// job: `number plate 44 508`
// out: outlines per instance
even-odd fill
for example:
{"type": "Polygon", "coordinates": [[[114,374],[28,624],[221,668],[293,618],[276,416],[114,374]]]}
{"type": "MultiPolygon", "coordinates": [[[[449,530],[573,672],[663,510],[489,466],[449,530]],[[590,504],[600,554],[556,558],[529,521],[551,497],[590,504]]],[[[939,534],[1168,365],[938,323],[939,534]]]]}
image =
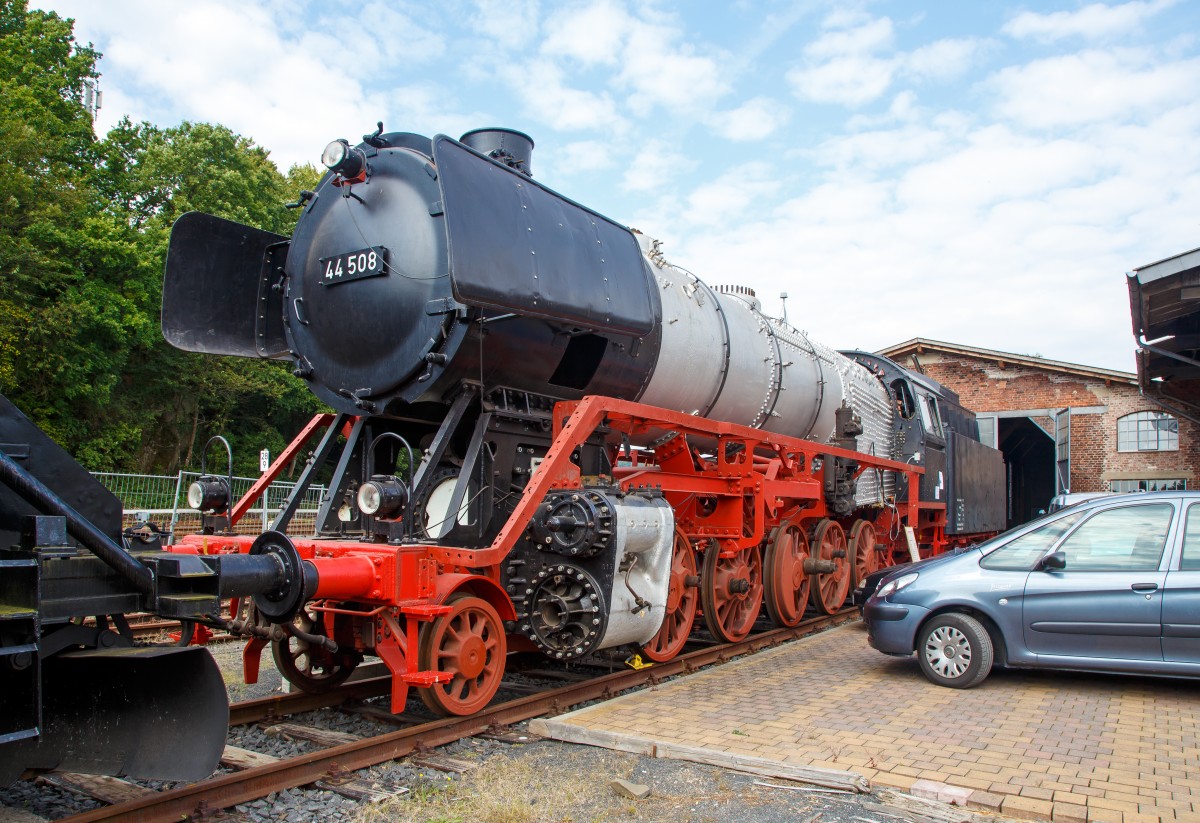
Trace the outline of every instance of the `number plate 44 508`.
{"type": "Polygon", "coordinates": [[[321,259],[319,263],[321,276],[319,282],[325,285],[334,285],[339,283],[386,274],[386,247],[376,246],[321,259]]]}

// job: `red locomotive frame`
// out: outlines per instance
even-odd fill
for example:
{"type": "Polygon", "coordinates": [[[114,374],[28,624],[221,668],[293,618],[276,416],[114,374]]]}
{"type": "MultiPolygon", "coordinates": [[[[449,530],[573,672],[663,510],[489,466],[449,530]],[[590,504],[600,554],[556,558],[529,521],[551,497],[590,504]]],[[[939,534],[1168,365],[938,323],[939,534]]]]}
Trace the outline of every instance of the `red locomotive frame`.
{"type": "MultiPolygon", "coordinates": [[[[778,626],[796,626],[809,605],[829,613],[841,608],[853,581],[912,554],[904,529],[910,526],[925,555],[946,550],[946,504],[918,501],[921,467],[833,446],[609,397],[594,396],[555,405],[553,443],[510,517],[489,546],[473,549],[439,545],[317,538],[291,538],[301,557],[314,564],[318,579],[312,598],[288,632],[298,643],[283,660],[293,681],[315,690],[340,683],[366,652],[378,656],[393,675],[391,710],[402,712],[411,686],[417,686],[424,701],[441,714],[471,714],[486,705],[502,681],[507,650],[533,648],[523,636],[507,633],[503,622],[517,618],[513,603],[501,583],[501,565],[529,526],[536,508],[549,492],[601,484],[624,491],[649,488],[661,493],[674,510],[675,532],[669,593],[662,627],[641,653],[652,660],[666,661],[680,652],[699,612],[716,638],[732,642],[748,635],[763,605],[778,626]],[[836,518],[826,507],[825,480],[835,458],[856,463],[855,477],[867,470],[894,472],[906,498],[883,502],[836,518]],[[584,478],[571,455],[600,428],[612,433],[613,477],[584,478]],[[632,449],[631,442],[653,442],[653,448],[632,449]]],[[[231,522],[239,520],[317,430],[331,426],[334,415],[317,415],[231,511],[231,522]]],[[[256,537],[221,534],[187,536],[169,550],[205,554],[248,552],[256,537]]],[[[248,642],[244,656],[246,681],[257,680],[260,653],[268,641],[262,632],[248,642]]]]}

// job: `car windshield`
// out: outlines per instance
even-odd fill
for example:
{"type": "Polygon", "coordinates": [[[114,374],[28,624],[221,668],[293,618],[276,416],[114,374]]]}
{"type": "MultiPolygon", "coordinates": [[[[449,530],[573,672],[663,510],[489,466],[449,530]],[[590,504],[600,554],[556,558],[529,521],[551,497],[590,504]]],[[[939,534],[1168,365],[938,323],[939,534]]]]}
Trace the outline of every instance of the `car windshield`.
{"type": "Polygon", "coordinates": [[[1029,570],[1045,552],[1051,546],[1082,517],[1083,511],[1072,511],[1004,543],[985,551],[986,557],[979,562],[982,568],[1002,570],[1029,570]]]}
{"type": "Polygon", "coordinates": [[[1026,531],[1038,525],[1052,521],[1064,515],[1064,510],[1057,511],[1046,513],[1031,521],[1011,528],[997,535],[967,547],[966,550],[980,550],[985,555],[993,552],[1013,539],[1013,535],[1019,531],[1026,531]]]}

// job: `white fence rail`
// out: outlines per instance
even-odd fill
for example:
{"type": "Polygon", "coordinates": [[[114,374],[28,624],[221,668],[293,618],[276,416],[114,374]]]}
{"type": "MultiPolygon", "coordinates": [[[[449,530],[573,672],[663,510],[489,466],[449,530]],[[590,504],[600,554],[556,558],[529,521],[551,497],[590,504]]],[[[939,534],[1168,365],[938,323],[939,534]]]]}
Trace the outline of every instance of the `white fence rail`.
{"type": "MultiPolygon", "coordinates": [[[[123,526],[129,526],[138,520],[149,519],[170,533],[169,543],[184,535],[198,533],[202,527],[201,514],[187,506],[186,496],[189,485],[200,476],[197,472],[181,472],[174,475],[151,475],[93,472],[93,476],[121,500],[124,514],[123,526]]],[[[233,528],[238,534],[256,534],[266,530],[282,508],[296,484],[279,480],[269,486],[265,493],[233,528]]],[[[310,534],[314,532],[317,511],[327,492],[326,487],[313,485],[307,491],[287,529],[292,534],[310,534]]],[[[233,504],[241,498],[258,478],[233,477],[233,504]]]]}

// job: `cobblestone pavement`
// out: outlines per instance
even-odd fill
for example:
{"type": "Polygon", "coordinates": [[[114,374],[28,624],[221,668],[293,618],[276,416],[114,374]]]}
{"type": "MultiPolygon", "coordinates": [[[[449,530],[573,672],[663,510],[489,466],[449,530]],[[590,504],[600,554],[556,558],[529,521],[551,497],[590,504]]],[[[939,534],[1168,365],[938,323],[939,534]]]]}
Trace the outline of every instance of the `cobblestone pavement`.
{"type": "Polygon", "coordinates": [[[1200,682],[1053,672],[995,671],[981,686],[963,691],[934,686],[921,675],[916,659],[889,658],[868,647],[864,625],[854,623],[704,672],[555,718],[545,726],[556,737],[643,752],[655,746],[702,749],[711,762],[746,757],[858,772],[877,786],[886,786],[1016,818],[1111,823],[1200,820],[1200,682]]]}

